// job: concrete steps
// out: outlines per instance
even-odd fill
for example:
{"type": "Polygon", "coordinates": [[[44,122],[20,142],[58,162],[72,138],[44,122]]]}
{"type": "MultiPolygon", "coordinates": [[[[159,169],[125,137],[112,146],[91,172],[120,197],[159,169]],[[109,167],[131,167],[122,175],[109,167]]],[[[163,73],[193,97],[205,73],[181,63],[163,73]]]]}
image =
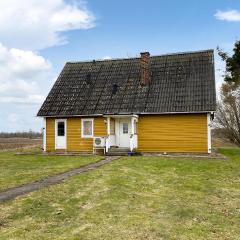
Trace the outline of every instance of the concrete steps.
{"type": "Polygon", "coordinates": [[[128,154],[130,151],[130,149],[128,148],[123,148],[111,147],[106,155],[111,156],[128,156],[128,154]]]}

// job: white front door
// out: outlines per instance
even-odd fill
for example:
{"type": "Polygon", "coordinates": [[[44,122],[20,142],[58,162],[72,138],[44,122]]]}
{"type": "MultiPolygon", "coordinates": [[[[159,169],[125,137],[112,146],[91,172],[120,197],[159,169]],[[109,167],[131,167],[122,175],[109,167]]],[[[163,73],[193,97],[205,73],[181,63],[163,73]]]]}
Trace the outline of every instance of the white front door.
{"type": "Polygon", "coordinates": [[[130,147],[130,119],[120,119],[119,122],[119,147],[130,147]]]}
{"type": "Polygon", "coordinates": [[[59,120],[56,120],[55,125],[55,134],[56,138],[55,139],[55,148],[58,149],[66,149],[66,122],[65,118],[64,120],[57,119],[59,120]]]}

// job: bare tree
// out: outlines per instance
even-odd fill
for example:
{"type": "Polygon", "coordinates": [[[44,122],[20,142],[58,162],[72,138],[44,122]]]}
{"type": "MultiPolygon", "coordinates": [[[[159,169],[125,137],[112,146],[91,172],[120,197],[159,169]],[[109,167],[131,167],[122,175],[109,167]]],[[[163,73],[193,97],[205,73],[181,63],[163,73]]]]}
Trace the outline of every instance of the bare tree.
{"type": "Polygon", "coordinates": [[[224,89],[228,87],[224,84],[223,84],[221,92],[221,98],[219,102],[218,103],[215,121],[218,127],[222,128],[224,136],[227,138],[232,142],[240,146],[240,88],[231,91],[227,90],[225,93],[224,89]]]}
{"type": "Polygon", "coordinates": [[[226,64],[226,69],[224,77],[224,82],[221,88],[221,96],[220,100],[218,104],[216,115],[216,122],[218,126],[222,128],[225,136],[232,142],[240,146],[240,41],[236,41],[234,45],[233,52],[232,56],[230,56],[226,53],[218,48],[218,54],[226,64]]]}

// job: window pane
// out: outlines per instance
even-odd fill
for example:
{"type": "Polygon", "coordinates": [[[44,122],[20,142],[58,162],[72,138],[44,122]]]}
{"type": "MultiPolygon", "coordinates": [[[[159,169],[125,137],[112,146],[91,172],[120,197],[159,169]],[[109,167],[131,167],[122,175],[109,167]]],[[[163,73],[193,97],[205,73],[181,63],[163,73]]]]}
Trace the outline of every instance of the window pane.
{"type": "Polygon", "coordinates": [[[128,123],[123,123],[123,133],[126,134],[128,133],[128,123]]]}
{"type": "Polygon", "coordinates": [[[92,121],[84,121],[83,124],[83,135],[87,136],[91,136],[92,134],[92,121]]]}
{"type": "Polygon", "coordinates": [[[65,131],[64,122],[58,122],[58,129],[57,130],[58,136],[65,136],[65,131]]]}
{"type": "Polygon", "coordinates": [[[115,134],[115,121],[112,119],[111,118],[110,125],[110,134],[113,135],[115,134]]]}

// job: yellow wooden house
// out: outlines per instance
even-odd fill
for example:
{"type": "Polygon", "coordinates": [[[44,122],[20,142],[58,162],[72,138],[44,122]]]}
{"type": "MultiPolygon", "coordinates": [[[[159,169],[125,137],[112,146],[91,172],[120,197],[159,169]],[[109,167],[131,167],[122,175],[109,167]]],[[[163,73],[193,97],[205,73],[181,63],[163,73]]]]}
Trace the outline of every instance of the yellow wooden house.
{"type": "Polygon", "coordinates": [[[204,51],[190,52],[153,56],[147,52],[141,53],[139,58],[118,59],[82,62],[67,62],[54,85],[39,111],[37,115],[44,118],[44,151],[51,152],[59,151],[70,152],[93,152],[97,149],[102,149],[107,154],[123,152],[180,152],[211,153],[211,125],[216,105],[213,49],[204,51]]]}

